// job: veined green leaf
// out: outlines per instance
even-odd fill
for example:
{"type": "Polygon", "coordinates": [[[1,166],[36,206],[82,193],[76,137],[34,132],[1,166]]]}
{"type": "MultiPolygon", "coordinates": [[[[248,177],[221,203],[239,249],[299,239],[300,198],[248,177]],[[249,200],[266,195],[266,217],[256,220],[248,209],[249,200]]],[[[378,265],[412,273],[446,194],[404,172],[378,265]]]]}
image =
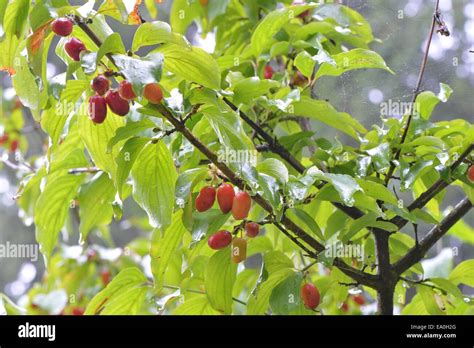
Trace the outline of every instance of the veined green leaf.
{"type": "Polygon", "coordinates": [[[173,215],[171,225],[163,232],[157,229],[154,230],[152,237],[150,253],[151,259],[151,267],[155,282],[155,288],[161,289],[164,279],[165,272],[167,271],[172,255],[179,247],[186,230],[182,222],[182,209],[173,215]]]}
{"type": "Polygon", "coordinates": [[[230,314],[232,311],[233,298],[232,297],[233,287],[236,279],[237,265],[231,261],[231,248],[227,246],[227,248],[217,251],[210,259],[207,265],[205,273],[205,287],[207,296],[213,308],[225,314],[230,314]]]}
{"type": "Polygon", "coordinates": [[[154,45],[156,44],[171,43],[184,46],[186,47],[190,47],[190,45],[186,38],[179,34],[172,32],[171,27],[168,23],[160,21],[155,21],[141,24],[135,33],[133,41],[131,50],[135,52],[142,47],[154,45]]]}
{"type": "Polygon", "coordinates": [[[345,52],[333,56],[336,66],[329,63],[323,63],[317,72],[315,78],[317,79],[323,76],[339,76],[344,73],[351,70],[371,68],[372,69],[376,68],[385,70],[393,74],[394,73],[386,64],[382,57],[375,52],[365,49],[358,48],[345,52]]]}
{"type": "Polygon", "coordinates": [[[146,294],[149,289],[149,285],[147,285],[147,279],[141,271],[137,267],[124,268],[106,287],[106,288],[97,294],[89,303],[85,312],[86,315],[136,315],[143,305],[146,294]]]}
{"type": "Polygon", "coordinates": [[[133,196],[136,202],[147,212],[151,226],[158,229],[165,230],[170,223],[175,201],[175,186],[177,175],[172,156],[162,140],[157,143],[148,143],[141,151],[136,159],[131,171],[133,182],[133,196]]]}

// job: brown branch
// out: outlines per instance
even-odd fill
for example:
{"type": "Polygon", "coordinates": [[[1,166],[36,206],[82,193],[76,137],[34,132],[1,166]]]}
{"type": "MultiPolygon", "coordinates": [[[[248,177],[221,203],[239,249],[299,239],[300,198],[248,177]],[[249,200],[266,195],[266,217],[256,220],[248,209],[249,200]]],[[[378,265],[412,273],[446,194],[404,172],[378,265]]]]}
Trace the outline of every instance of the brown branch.
{"type": "MultiPolygon", "coordinates": [[[[443,179],[439,179],[406,208],[410,212],[416,209],[419,209],[423,207],[432,199],[443,190],[451,184],[443,179]]],[[[462,164],[464,160],[474,149],[474,143],[472,143],[458,158],[449,168],[449,171],[452,173],[462,164]]],[[[398,216],[389,221],[401,228],[409,222],[407,220],[399,216],[398,216]]]]}
{"type": "MultiPolygon", "coordinates": [[[[265,149],[266,151],[270,151],[277,154],[293,167],[298,173],[302,174],[306,171],[306,167],[300,162],[283,146],[276,139],[266,132],[244,112],[237,108],[231,101],[224,97],[223,100],[233,111],[238,112],[240,116],[261,138],[267,142],[265,149]]],[[[357,219],[361,217],[365,214],[355,207],[349,207],[339,203],[331,203],[336,207],[352,218],[357,219]]],[[[322,183],[314,186],[319,189],[320,189],[326,184],[322,183]]]]}
{"type": "MultiPolygon", "coordinates": [[[[413,116],[414,112],[414,106],[417,98],[420,92],[424,74],[427,64],[430,47],[431,45],[435,27],[437,23],[437,17],[439,13],[439,0],[436,1],[435,11],[432,17],[432,22],[424,52],[416,86],[414,90],[413,95],[411,102],[411,108],[409,116],[408,114],[407,122],[405,127],[399,145],[403,145],[407,137],[413,116]]],[[[394,158],[391,162],[389,169],[386,174],[385,183],[387,186],[391,178],[394,173],[396,166],[395,162],[399,159],[401,154],[402,148],[400,147],[395,154],[394,158]]]]}
{"type": "Polygon", "coordinates": [[[69,170],[68,173],[69,174],[73,174],[73,175],[86,173],[90,173],[94,174],[100,172],[98,171],[102,171],[99,168],[95,167],[85,167],[83,168],[74,168],[69,170]]]}
{"type": "MultiPolygon", "coordinates": [[[[153,107],[162,114],[174,127],[180,133],[195,147],[209,159],[229,180],[233,184],[241,190],[245,190],[247,184],[239,177],[224,163],[218,160],[218,156],[214,153],[198,139],[192,133],[184,124],[174,117],[174,116],[165,106],[160,104],[153,107]]],[[[325,250],[324,246],[308,234],[287,217],[283,215],[280,221],[281,227],[278,222],[275,226],[281,230],[291,231],[296,237],[289,238],[301,247],[302,241],[311,247],[315,252],[310,253],[312,256],[325,250]]],[[[371,287],[375,287],[378,282],[377,276],[362,272],[348,265],[343,261],[336,258],[333,265],[337,267],[347,275],[362,284],[371,287]]],[[[259,205],[272,216],[274,213],[271,204],[258,194],[252,196],[253,201],[259,205]]],[[[307,251],[306,246],[303,250],[307,251]]],[[[288,236],[290,234],[284,233],[288,236]]]]}
{"type": "Polygon", "coordinates": [[[394,264],[393,269],[397,274],[401,274],[420,261],[433,245],[446,234],[451,227],[457,222],[472,208],[472,204],[468,198],[466,197],[456,205],[456,207],[442,220],[440,224],[432,228],[424,238],[419,242],[418,246],[413,247],[407,254],[394,264]]]}

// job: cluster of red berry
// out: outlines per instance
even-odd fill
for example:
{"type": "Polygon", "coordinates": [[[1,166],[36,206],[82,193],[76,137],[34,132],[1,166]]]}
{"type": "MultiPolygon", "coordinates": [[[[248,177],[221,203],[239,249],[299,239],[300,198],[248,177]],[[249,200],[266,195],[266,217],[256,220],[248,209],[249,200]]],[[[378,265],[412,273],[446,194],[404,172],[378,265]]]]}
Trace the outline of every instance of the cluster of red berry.
{"type": "MultiPolygon", "coordinates": [[[[196,199],[195,205],[198,212],[202,212],[206,211],[212,207],[217,197],[217,201],[220,209],[224,214],[231,213],[235,220],[243,220],[247,218],[251,207],[251,197],[246,191],[241,191],[235,193],[233,185],[225,183],[216,188],[209,186],[203,187],[200,191],[196,199]]],[[[238,263],[246,259],[247,243],[246,239],[238,237],[233,238],[232,234],[226,230],[222,230],[215,233],[208,238],[208,246],[215,250],[223,249],[232,243],[232,258],[233,262],[238,263]]],[[[252,222],[245,222],[244,227],[247,238],[255,238],[259,233],[260,227],[258,223],[252,222]]]]}
{"type": "MultiPolygon", "coordinates": [[[[124,116],[128,114],[130,110],[130,102],[137,97],[130,82],[125,79],[120,83],[118,89],[110,89],[111,82],[105,75],[98,75],[92,81],[91,86],[95,94],[89,99],[89,117],[95,124],[99,124],[103,123],[107,115],[107,105],[113,113],[120,116],[124,116]]],[[[86,51],[86,47],[79,39],[72,37],[66,42],[65,47],[66,52],[74,61],[79,61],[81,52],[86,51]]],[[[64,37],[69,36],[73,30],[73,22],[67,18],[58,18],[52,22],[51,26],[54,33],[64,37]]],[[[150,103],[159,104],[163,98],[163,93],[160,86],[156,83],[149,83],[144,88],[143,95],[150,103]]]]}

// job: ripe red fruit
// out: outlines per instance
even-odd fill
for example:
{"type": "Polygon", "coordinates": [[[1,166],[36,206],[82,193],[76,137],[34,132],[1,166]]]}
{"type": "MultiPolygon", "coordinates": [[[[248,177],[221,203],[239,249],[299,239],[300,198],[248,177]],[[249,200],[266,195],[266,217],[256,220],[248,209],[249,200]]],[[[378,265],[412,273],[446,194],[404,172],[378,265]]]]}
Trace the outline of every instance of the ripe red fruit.
{"type": "Polygon", "coordinates": [[[229,184],[222,184],[217,190],[217,200],[220,208],[223,213],[226,214],[230,212],[232,210],[233,200],[235,196],[234,188],[229,184]]]}
{"type": "Polygon", "coordinates": [[[128,114],[130,110],[129,102],[120,96],[118,91],[116,90],[111,90],[106,94],[105,99],[107,103],[107,104],[113,113],[120,116],[124,116],[128,114]]]}
{"type": "Polygon", "coordinates": [[[235,238],[232,242],[232,261],[235,263],[239,263],[245,260],[247,255],[247,242],[245,239],[241,238],[235,238]]]}
{"type": "Polygon", "coordinates": [[[108,78],[103,75],[97,75],[92,81],[91,85],[93,90],[98,94],[102,96],[103,95],[109,90],[110,86],[110,82],[108,78]]]}
{"type": "Polygon", "coordinates": [[[70,35],[73,29],[73,25],[72,21],[66,18],[62,17],[57,19],[52,22],[51,27],[53,32],[57,35],[65,37],[70,35]]]}
{"type": "Polygon", "coordinates": [[[111,274],[109,270],[103,270],[101,273],[101,279],[103,284],[106,285],[110,282],[111,274]]]}
{"type": "Polygon", "coordinates": [[[199,1],[202,7],[203,6],[207,6],[208,4],[208,0],[199,0],[199,1]]]}
{"type": "Polygon", "coordinates": [[[1,137],[0,135],[0,145],[2,145],[6,143],[7,141],[8,143],[9,137],[8,133],[4,133],[1,137]]]}
{"type": "Polygon", "coordinates": [[[79,61],[80,59],[80,54],[81,52],[86,50],[86,48],[84,44],[79,40],[73,37],[66,42],[65,47],[66,53],[75,61],[79,61]]]}
{"type": "Polygon", "coordinates": [[[316,287],[316,286],[310,283],[307,283],[302,286],[300,294],[305,306],[310,309],[314,309],[317,308],[320,302],[320,295],[319,291],[316,287]]]}
{"type": "Polygon", "coordinates": [[[364,296],[359,294],[360,295],[357,295],[353,296],[353,298],[354,302],[361,306],[365,304],[366,302],[364,296]]]}
{"type": "Polygon", "coordinates": [[[474,165],[473,166],[472,164],[468,170],[468,179],[472,182],[474,182],[474,165]]]}
{"type": "Polygon", "coordinates": [[[18,139],[14,139],[11,143],[9,148],[10,152],[15,152],[17,151],[19,147],[19,143],[18,139]]]}
{"type": "Polygon", "coordinates": [[[216,194],[216,190],[213,187],[207,186],[201,189],[196,199],[195,205],[198,212],[202,212],[206,211],[211,208],[214,203],[216,194]]]}
{"type": "Polygon", "coordinates": [[[251,198],[249,194],[247,192],[241,191],[236,194],[233,200],[232,210],[232,214],[235,220],[241,220],[247,218],[249,212],[251,207],[251,198]]]}
{"type": "Polygon", "coordinates": [[[341,307],[341,310],[346,313],[349,311],[349,306],[347,302],[344,302],[341,307]]]}
{"type": "Polygon", "coordinates": [[[232,241],[232,234],[227,231],[223,230],[214,234],[209,237],[208,242],[209,247],[215,250],[223,249],[224,248],[228,246],[232,241]]]}
{"type": "Polygon", "coordinates": [[[103,123],[106,117],[107,113],[107,105],[106,100],[104,97],[97,95],[90,97],[89,104],[89,117],[94,123],[99,124],[103,123]]]}
{"type": "Polygon", "coordinates": [[[260,228],[259,224],[258,224],[254,222],[249,222],[245,224],[245,228],[246,234],[249,238],[253,238],[257,236],[259,233],[260,228]]]}
{"type": "Polygon", "coordinates": [[[79,307],[74,307],[72,310],[72,315],[84,315],[85,310],[83,308],[79,307]]]}
{"type": "Polygon", "coordinates": [[[145,86],[144,90],[143,95],[149,102],[154,104],[158,104],[162,101],[163,97],[163,93],[160,87],[157,83],[150,83],[145,86]]]}
{"type": "Polygon", "coordinates": [[[136,95],[133,90],[132,85],[129,81],[125,80],[124,80],[120,83],[119,88],[119,93],[122,98],[126,100],[132,100],[136,98],[136,95]]]}
{"type": "Polygon", "coordinates": [[[264,74],[264,78],[267,79],[271,79],[273,76],[273,68],[271,66],[267,65],[266,67],[265,65],[264,74]]]}

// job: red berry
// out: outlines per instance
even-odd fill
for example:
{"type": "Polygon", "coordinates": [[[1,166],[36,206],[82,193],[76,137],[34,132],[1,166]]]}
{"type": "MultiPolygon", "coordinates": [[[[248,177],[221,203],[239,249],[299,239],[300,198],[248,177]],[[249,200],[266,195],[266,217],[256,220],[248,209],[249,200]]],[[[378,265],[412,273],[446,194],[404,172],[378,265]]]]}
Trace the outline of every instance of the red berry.
{"type": "Polygon", "coordinates": [[[94,123],[99,124],[103,123],[106,117],[107,113],[107,104],[105,98],[101,96],[97,95],[90,97],[89,104],[89,117],[94,123]]]}
{"type": "Polygon", "coordinates": [[[101,279],[103,284],[106,285],[110,282],[111,274],[109,270],[103,270],[101,273],[101,279]]]}
{"type": "Polygon", "coordinates": [[[222,184],[217,190],[217,200],[220,208],[223,213],[226,214],[230,212],[232,208],[233,200],[235,196],[234,188],[229,184],[222,184]]]}
{"type": "Polygon", "coordinates": [[[86,48],[84,44],[79,40],[73,37],[66,42],[65,47],[66,53],[75,61],[79,61],[80,59],[80,54],[81,52],[86,50],[86,48]]]}
{"type": "Polygon", "coordinates": [[[124,116],[128,114],[130,110],[129,102],[120,96],[118,91],[116,90],[111,90],[106,94],[105,99],[107,103],[107,104],[113,113],[120,116],[124,116]]]}
{"type": "Polygon", "coordinates": [[[209,237],[208,242],[209,247],[215,250],[223,249],[224,248],[228,246],[232,241],[232,234],[227,231],[223,230],[214,234],[209,237]]]}
{"type": "Polygon", "coordinates": [[[7,141],[8,143],[9,137],[8,133],[4,133],[0,138],[0,145],[2,145],[6,143],[7,141]]]}
{"type": "Polygon", "coordinates": [[[92,81],[91,85],[93,90],[98,94],[102,96],[103,95],[109,90],[110,86],[110,82],[108,78],[103,75],[97,75],[92,81]]]}
{"type": "Polygon", "coordinates": [[[129,81],[125,80],[124,80],[120,83],[119,88],[119,93],[122,98],[126,100],[132,100],[136,98],[136,95],[133,90],[132,85],[129,81]]]}
{"type": "Polygon", "coordinates": [[[273,68],[271,66],[267,65],[266,67],[265,65],[264,74],[264,78],[267,79],[271,79],[273,76],[273,68]]]}
{"type": "Polygon", "coordinates": [[[199,0],[199,1],[202,7],[203,6],[207,6],[208,4],[208,0],[199,0]]]}
{"type": "Polygon", "coordinates": [[[51,27],[53,32],[57,35],[65,37],[70,35],[73,29],[73,25],[72,21],[66,18],[62,17],[57,19],[52,22],[51,27]]]}
{"type": "Polygon", "coordinates": [[[18,139],[14,139],[11,143],[9,148],[10,152],[15,152],[17,151],[19,147],[19,143],[18,139]]]}
{"type": "Polygon", "coordinates": [[[341,306],[341,310],[346,313],[349,311],[349,306],[347,302],[344,302],[341,306]]]}
{"type": "Polygon", "coordinates": [[[301,297],[306,307],[310,309],[314,309],[317,308],[320,302],[320,294],[316,286],[310,283],[306,283],[308,284],[303,285],[301,289],[301,297]]]}
{"type": "Polygon", "coordinates": [[[72,315],[84,315],[85,310],[83,308],[79,307],[74,307],[72,310],[72,315]]]}
{"type": "Polygon", "coordinates": [[[259,233],[260,225],[254,222],[249,222],[245,224],[245,228],[246,234],[249,238],[253,238],[257,236],[259,233]]]}
{"type": "Polygon", "coordinates": [[[245,260],[247,255],[247,242],[245,239],[241,238],[235,238],[232,242],[232,261],[235,263],[239,263],[245,260]]]}
{"type": "Polygon", "coordinates": [[[157,83],[150,83],[145,86],[144,90],[143,95],[149,102],[154,104],[158,104],[162,101],[163,97],[163,93],[160,87],[157,83]]]}
{"type": "Polygon", "coordinates": [[[201,189],[196,199],[195,206],[196,204],[196,209],[198,212],[202,212],[206,211],[211,208],[214,203],[216,194],[216,190],[213,187],[207,186],[201,189]]]}
{"type": "Polygon", "coordinates": [[[364,296],[359,294],[360,295],[357,295],[353,296],[353,298],[354,302],[355,302],[359,305],[361,306],[365,304],[366,302],[364,296]]]}
{"type": "Polygon", "coordinates": [[[474,165],[473,166],[472,164],[468,170],[468,179],[472,182],[474,182],[474,165]]]}
{"type": "Polygon", "coordinates": [[[247,192],[241,191],[236,194],[233,200],[232,210],[232,214],[235,220],[241,220],[247,218],[249,212],[251,207],[251,198],[249,194],[247,192]]]}

